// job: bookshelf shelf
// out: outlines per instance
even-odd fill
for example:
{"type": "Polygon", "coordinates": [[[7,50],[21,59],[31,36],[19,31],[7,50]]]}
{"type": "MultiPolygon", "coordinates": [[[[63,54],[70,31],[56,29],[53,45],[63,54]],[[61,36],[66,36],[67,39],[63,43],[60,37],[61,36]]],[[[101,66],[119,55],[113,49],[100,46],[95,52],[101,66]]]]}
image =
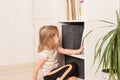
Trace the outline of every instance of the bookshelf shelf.
{"type": "MultiPolygon", "coordinates": [[[[57,7],[60,9],[57,9],[61,11],[57,11],[58,15],[57,14],[58,18],[57,19],[60,24],[62,28],[62,47],[68,49],[78,49],[80,47],[83,33],[84,31],[84,15],[82,14],[84,14],[83,10],[84,12],[83,8],[84,8],[83,4],[83,0],[58,0],[58,2],[57,3],[57,7]],[[59,3],[61,3],[61,5],[58,4],[59,3]]],[[[65,55],[65,64],[73,62],[76,62],[77,63],[79,68],[78,71],[79,69],[79,75],[78,73],[79,80],[84,80],[85,78],[85,58],[84,54],[79,54],[81,55],[65,55]]]]}
{"type": "Polygon", "coordinates": [[[84,54],[81,54],[77,55],[70,55],[70,56],[81,59],[85,59],[84,54]]]}
{"type": "Polygon", "coordinates": [[[79,25],[84,24],[84,21],[76,20],[65,20],[64,21],[60,21],[58,22],[64,24],[68,24],[79,25]]]}
{"type": "MultiPolygon", "coordinates": [[[[80,45],[78,47],[78,44],[81,44],[81,41],[84,28],[84,24],[83,9],[83,3],[79,2],[84,0],[66,0],[67,2],[66,4],[67,8],[66,6],[66,11],[65,11],[66,13],[63,14],[66,14],[67,13],[66,17],[67,18],[60,19],[62,20],[58,22],[61,24],[62,28],[62,44],[64,48],[73,49],[78,49],[80,45]],[[82,3],[82,7],[81,5],[82,3]]],[[[85,58],[84,54],[81,54],[77,55],[65,55],[65,62],[66,64],[70,62],[75,62],[77,63],[79,68],[78,71],[79,69],[79,75],[78,73],[79,80],[84,80],[85,78],[85,68],[84,66],[85,62],[85,58]]],[[[62,11],[64,12],[64,10],[62,11]]]]}
{"type": "Polygon", "coordinates": [[[85,22],[81,20],[61,20],[63,21],[58,21],[62,23],[63,22],[74,22],[72,23],[77,22],[85,22]]]}
{"type": "MultiPolygon", "coordinates": [[[[63,21],[59,23],[61,23],[62,31],[62,47],[66,49],[79,49],[81,44],[82,37],[84,29],[84,22],[82,21],[75,21],[71,20],[73,21],[63,21]]],[[[78,64],[79,68],[79,70],[82,70],[80,71],[79,72],[78,77],[84,79],[85,75],[84,77],[85,73],[84,75],[84,58],[85,60],[84,54],[80,54],[78,55],[65,55],[65,64],[71,63],[72,62],[76,62],[78,64]]]]}

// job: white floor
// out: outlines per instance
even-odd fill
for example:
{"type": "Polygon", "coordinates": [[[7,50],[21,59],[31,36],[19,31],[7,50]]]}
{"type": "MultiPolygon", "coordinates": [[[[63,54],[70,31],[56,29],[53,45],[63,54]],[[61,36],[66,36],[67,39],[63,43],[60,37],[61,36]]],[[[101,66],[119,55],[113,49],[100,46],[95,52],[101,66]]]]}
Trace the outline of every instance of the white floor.
{"type": "MultiPolygon", "coordinates": [[[[9,66],[0,66],[0,80],[32,80],[32,75],[34,64],[30,63],[28,64],[21,64],[9,66]]],[[[41,74],[41,72],[39,72],[38,80],[43,80],[41,74]]],[[[84,79],[79,79],[79,78],[76,80],[82,80],[84,79]]]]}

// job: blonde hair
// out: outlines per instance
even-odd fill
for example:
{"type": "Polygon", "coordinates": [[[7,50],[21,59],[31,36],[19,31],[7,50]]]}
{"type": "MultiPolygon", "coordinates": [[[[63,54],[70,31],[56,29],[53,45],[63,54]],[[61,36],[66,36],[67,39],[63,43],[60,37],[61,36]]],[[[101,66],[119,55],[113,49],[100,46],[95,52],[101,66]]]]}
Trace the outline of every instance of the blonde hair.
{"type": "Polygon", "coordinates": [[[54,34],[59,34],[57,27],[53,25],[45,25],[47,26],[43,26],[39,31],[39,41],[38,52],[42,51],[46,46],[49,50],[53,45],[54,47],[54,44],[50,44],[49,41],[49,40],[54,39],[52,38],[56,35],[54,34]]]}

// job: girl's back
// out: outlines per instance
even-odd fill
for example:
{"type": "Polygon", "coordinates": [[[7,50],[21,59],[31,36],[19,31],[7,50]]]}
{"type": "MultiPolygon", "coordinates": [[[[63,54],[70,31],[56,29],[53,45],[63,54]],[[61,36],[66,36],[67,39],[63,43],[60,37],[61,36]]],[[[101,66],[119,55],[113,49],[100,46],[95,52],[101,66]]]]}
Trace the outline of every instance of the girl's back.
{"type": "Polygon", "coordinates": [[[44,76],[48,74],[52,69],[53,71],[53,69],[58,67],[57,53],[57,51],[55,50],[50,50],[52,51],[46,50],[41,51],[38,55],[38,59],[41,59],[46,60],[46,61],[43,66],[41,70],[42,70],[44,76]]]}

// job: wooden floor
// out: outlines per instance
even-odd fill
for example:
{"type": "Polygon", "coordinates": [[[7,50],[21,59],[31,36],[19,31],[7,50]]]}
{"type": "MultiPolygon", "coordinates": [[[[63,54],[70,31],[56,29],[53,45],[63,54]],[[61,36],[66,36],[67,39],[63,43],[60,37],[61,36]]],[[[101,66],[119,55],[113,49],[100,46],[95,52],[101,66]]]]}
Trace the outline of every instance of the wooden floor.
{"type": "MultiPolygon", "coordinates": [[[[21,64],[9,66],[0,66],[0,80],[32,80],[32,75],[34,64],[32,63],[28,63],[30,64],[21,64]]],[[[41,77],[43,76],[39,76],[38,78],[40,78],[37,80],[42,80],[42,78],[41,77]]],[[[40,75],[40,74],[39,73],[39,75],[40,75]]]]}
{"type": "MultiPolygon", "coordinates": [[[[29,63],[27,64],[22,64],[7,66],[0,66],[0,80],[32,80],[33,69],[34,65],[33,63],[29,63]]],[[[41,74],[41,72],[39,72],[38,80],[43,80],[41,74]]],[[[76,80],[81,80],[83,79],[79,79],[79,78],[76,80]]]]}

